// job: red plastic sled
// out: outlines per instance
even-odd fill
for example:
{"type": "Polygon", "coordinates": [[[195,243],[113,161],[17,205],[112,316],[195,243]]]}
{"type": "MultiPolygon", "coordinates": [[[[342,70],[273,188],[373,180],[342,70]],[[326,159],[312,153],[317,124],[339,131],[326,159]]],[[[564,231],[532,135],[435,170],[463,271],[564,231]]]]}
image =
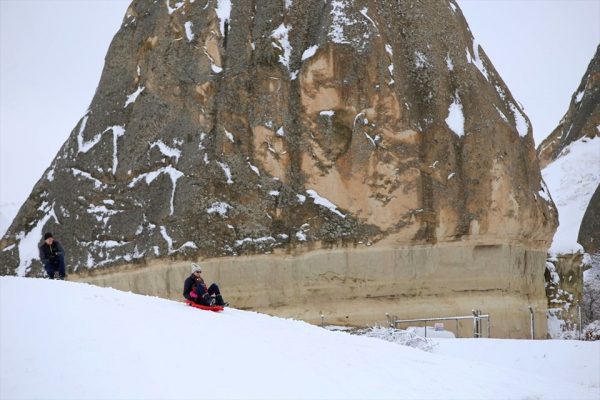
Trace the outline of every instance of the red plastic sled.
{"type": "Polygon", "coordinates": [[[224,310],[224,306],[206,306],[199,304],[193,302],[189,300],[186,300],[185,303],[186,304],[195,308],[201,309],[204,310],[216,312],[220,312],[224,310]]]}

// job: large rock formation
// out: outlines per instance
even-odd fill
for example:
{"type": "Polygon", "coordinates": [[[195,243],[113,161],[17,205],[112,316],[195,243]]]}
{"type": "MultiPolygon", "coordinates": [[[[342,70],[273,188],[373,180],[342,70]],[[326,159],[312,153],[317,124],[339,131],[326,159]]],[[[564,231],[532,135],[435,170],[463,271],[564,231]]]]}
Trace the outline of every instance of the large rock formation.
{"type": "MultiPolygon", "coordinates": [[[[600,89],[600,46],[599,46],[571,100],[569,108],[557,128],[538,146],[538,154],[544,169],[542,173],[558,208],[560,225],[553,239],[546,274],[546,283],[549,306],[550,335],[556,337],[572,336],[585,322],[586,310],[592,310],[591,304],[600,300],[599,283],[586,282],[588,290],[584,291],[584,269],[589,268],[600,259],[600,89]],[[582,322],[579,306],[584,309],[582,322]]],[[[596,272],[587,275],[595,279],[600,275],[596,272]]],[[[589,320],[596,318],[591,312],[589,320]]],[[[600,264],[595,269],[600,270],[600,264]]]]}
{"type": "Polygon", "coordinates": [[[50,230],[66,245],[70,273],[86,280],[177,298],[187,269],[186,260],[206,259],[208,274],[218,278],[234,305],[317,321],[322,312],[330,322],[361,324],[381,320],[386,310],[402,317],[466,314],[476,307],[493,315],[496,336],[527,337],[530,331],[528,305],[536,310],[539,337],[544,337],[546,305],[543,284],[545,255],[556,226],[556,211],[541,178],[529,121],[472,35],[456,2],[308,0],[260,1],[133,1],[110,47],[101,80],[91,105],[25,203],[0,244],[0,265],[4,274],[40,275],[41,267],[34,254],[42,231],[50,230]]]}

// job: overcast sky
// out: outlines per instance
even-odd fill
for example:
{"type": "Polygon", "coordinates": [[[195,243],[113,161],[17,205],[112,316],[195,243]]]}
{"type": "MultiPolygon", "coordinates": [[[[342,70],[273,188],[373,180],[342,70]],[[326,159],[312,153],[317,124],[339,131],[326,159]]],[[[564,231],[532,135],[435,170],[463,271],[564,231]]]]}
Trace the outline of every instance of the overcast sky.
{"type": "MultiPolygon", "coordinates": [[[[99,80],[108,47],[124,16],[129,0],[0,0],[0,237],[14,216],[90,104],[99,80]]],[[[515,97],[524,107],[533,124],[536,146],[547,136],[563,116],[600,39],[600,0],[458,0],[474,34],[515,97]]]]}

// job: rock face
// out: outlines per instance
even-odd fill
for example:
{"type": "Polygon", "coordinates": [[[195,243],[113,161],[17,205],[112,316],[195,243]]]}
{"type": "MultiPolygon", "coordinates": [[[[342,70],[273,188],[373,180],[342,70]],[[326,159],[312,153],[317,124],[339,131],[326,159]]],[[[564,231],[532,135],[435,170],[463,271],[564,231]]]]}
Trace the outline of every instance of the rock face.
{"type": "MultiPolygon", "coordinates": [[[[560,216],[560,225],[554,237],[546,272],[546,288],[549,304],[549,333],[551,337],[569,337],[577,335],[577,331],[585,321],[580,321],[579,305],[583,307],[584,320],[595,302],[599,301],[597,288],[598,282],[584,282],[584,269],[588,268],[600,258],[600,140],[599,136],[600,130],[600,45],[597,50],[586,71],[579,86],[573,95],[569,108],[559,125],[538,147],[540,162],[544,166],[543,175],[557,204],[560,216]]],[[[597,279],[597,274],[586,274],[593,279],[597,279]]]]}
{"type": "Polygon", "coordinates": [[[550,163],[557,158],[568,145],[584,137],[595,138],[600,132],[600,45],[599,45],[583,77],[579,86],[572,96],[569,108],[560,123],[554,130],[538,147],[537,151],[540,161],[541,168],[545,168],[550,163]]]}
{"type": "Polygon", "coordinates": [[[526,337],[530,331],[527,305],[534,304],[540,320],[546,315],[543,277],[545,253],[557,224],[557,213],[542,181],[528,119],[469,30],[459,7],[452,2],[308,0],[262,1],[133,1],[107,54],[105,68],[92,104],[35,188],[0,243],[1,273],[38,276],[42,271],[34,251],[42,232],[50,229],[65,246],[70,273],[83,279],[178,298],[188,260],[204,259],[237,306],[310,319],[327,306],[331,321],[362,324],[381,319],[386,310],[405,317],[469,313],[475,307],[493,315],[499,336],[526,337]]]}
{"type": "Polygon", "coordinates": [[[596,189],[589,203],[583,218],[578,237],[578,241],[583,247],[587,254],[600,254],[600,184],[596,189]]]}

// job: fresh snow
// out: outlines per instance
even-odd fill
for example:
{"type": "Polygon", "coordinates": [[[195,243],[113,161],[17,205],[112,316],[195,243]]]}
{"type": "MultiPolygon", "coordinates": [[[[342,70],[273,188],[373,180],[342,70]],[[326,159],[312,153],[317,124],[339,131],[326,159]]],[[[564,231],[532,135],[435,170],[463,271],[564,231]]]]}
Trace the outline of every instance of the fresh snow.
{"type": "Polygon", "coordinates": [[[103,222],[105,228],[110,217],[124,211],[120,210],[116,210],[108,209],[105,205],[97,206],[91,203],[86,211],[90,214],[93,214],[98,222],[103,222]]]}
{"type": "Polygon", "coordinates": [[[137,100],[138,96],[142,93],[145,88],[144,86],[138,86],[138,87],[134,92],[127,96],[127,98],[125,104],[123,108],[127,108],[128,105],[133,103],[137,100]]]}
{"type": "Polygon", "coordinates": [[[273,46],[278,48],[282,50],[283,54],[279,55],[279,62],[283,65],[289,70],[290,66],[290,60],[292,49],[288,38],[290,26],[282,23],[279,27],[272,31],[271,36],[278,41],[280,46],[274,43],[273,42],[273,46]]]}
{"type": "Polygon", "coordinates": [[[389,57],[393,57],[393,50],[390,44],[385,44],[385,51],[391,56],[389,57]]]}
{"type": "Polygon", "coordinates": [[[360,11],[360,12],[365,18],[369,20],[375,29],[378,30],[378,28],[376,24],[368,15],[368,9],[367,7],[363,7],[360,11]]]}
{"type": "Polygon", "coordinates": [[[600,386],[600,342],[463,339],[432,339],[433,349],[429,352],[372,337],[359,336],[340,331],[331,331],[302,322],[228,308],[221,313],[205,312],[186,306],[181,302],[140,295],[73,282],[11,277],[0,278],[0,399],[50,398],[55,399],[257,399],[577,399],[597,399],[600,386]],[[51,304],[41,307],[39,299],[51,299],[51,304]]]}
{"type": "Polygon", "coordinates": [[[93,182],[96,189],[103,189],[108,188],[106,187],[108,186],[98,179],[93,177],[90,173],[83,171],[80,170],[76,168],[71,168],[71,171],[74,176],[81,176],[93,182]]]}
{"type": "Polygon", "coordinates": [[[448,116],[445,121],[447,125],[454,133],[460,137],[464,136],[464,126],[465,120],[463,112],[463,108],[459,98],[458,94],[455,94],[453,101],[450,105],[448,111],[448,116]]]}
{"type": "Polygon", "coordinates": [[[226,163],[224,163],[217,161],[217,163],[222,169],[227,179],[227,184],[231,184],[233,183],[231,171],[229,167],[226,163]]]}
{"type": "Polygon", "coordinates": [[[306,193],[312,198],[313,198],[314,203],[323,206],[327,208],[332,212],[342,217],[343,218],[345,218],[345,215],[340,212],[337,208],[337,206],[327,199],[323,197],[322,197],[314,190],[306,190],[306,193]]]}
{"type": "Polygon", "coordinates": [[[254,173],[256,173],[257,176],[260,176],[260,172],[258,168],[258,167],[255,166],[249,162],[248,163],[248,164],[251,169],[254,173]]]}
{"type": "Polygon", "coordinates": [[[111,130],[113,134],[113,164],[112,171],[114,175],[118,164],[118,149],[117,142],[118,138],[125,134],[125,129],[123,126],[117,125],[106,128],[103,132],[95,135],[94,138],[86,142],[83,137],[83,133],[85,130],[86,122],[87,124],[88,114],[83,119],[79,130],[77,138],[78,144],[78,153],[86,153],[97,144],[99,143],[101,139],[103,134],[111,130]]]}
{"type": "Polygon", "coordinates": [[[194,39],[194,34],[192,30],[193,24],[191,21],[187,21],[184,25],[185,29],[186,37],[189,43],[190,42],[194,39]]]}
{"type": "Polygon", "coordinates": [[[215,11],[219,19],[219,26],[222,37],[226,36],[224,28],[225,22],[229,22],[231,10],[231,0],[217,0],[217,6],[215,11]]]}
{"type": "Polygon", "coordinates": [[[469,52],[467,48],[467,58],[468,62],[473,64],[474,65],[475,65],[485,78],[489,81],[489,75],[487,70],[483,64],[483,62],[480,57],[479,48],[480,46],[476,40],[473,40],[472,46],[472,50],[475,58],[471,58],[471,57],[469,52]]]}
{"type": "Polygon", "coordinates": [[[153,142],[150,146],[150,148],[158,147],[162,154],[168,157],[174,157],[177,163],[181,155],[181,150],[169,146],[165,144],[162,140],[157,140],[159,141],[153,142]]]}
{"type": "Polygon", "coordinates": [[[349,39],[346,38],[344,34],[344,28],[355,24],[357,22],[348,18],[346,14],[346,9],[347,5],[345,1],[341,0],[333,0],[331,3],[332,10],[331,11],[331,16],[332,20],[328,35],[329,38],[333,43],[346,44],[350,43],[349,39]]]}
{"type": "Polygon", "coordinates": [[[184,1],[180,1],[175,3],[174,7],[171,7],[170,2],[170,0],[166,0],[167,9],[169,14],[171,14],[183,6],[185,2],[184,1]]]}
{"type": "Polygon", "coordinates": [[[319,47],[318,45],[313,45],[304,51],[301,58],[301,61],[304,61],[314,56],[319,47]]]}
{"type": "Polygon", "coordinates": [[[233,134],[226,129],[224,129],[225,133],[225,134],[227,138],[230,142],[234,143],[235,141],[233,134]]]}
{"type": "Polygon", "coordinates": [[[449,53],[448,53],[445,60],[447,65],[447,67],[449,71],[453,71],[454,67],[453,62],[451,58],[449,53]]]}
{"type": "Polygon", "coordinates": [[[174,211],[174,197],[176,189],[177,181],[180,178],[185,175],[181,172],[170,165],[154,171],[142,174],[134,178],[128,186],[130,188],[134,187],[140,180],[144,180],[148,185],[154,181],[157,177],[163,173],[169,175],[172,183],[172,189],[170,203],[170,214],[168,215],[173,215],[174,211]]]}
{"type": "Polygon", "coordinates": [[[208,214],[218,213],[221,217],[225,216],[229,209],[232,209],[232,206],[227,203],[223,202],[215,202],[206,210],[208,214]]]}
{"type": "Polygon", "coordinates": [[[596,136],[592,139],[588,138],[582,138],[572,143],[564,149],[559,156],[542,171],[543,178],[558,210],[559,218],[559,226],[554,236],[550,250],[551,254],[563,253],[562,254],[584,251],[582,246],[576,241],[583,216],[594,192],[600,183],[600,137],[596,136]]]}
{"type": "Polygon", "coordinates": [[[82,120],[79,131],[77,136],[78,148],[78,153],[86,153],[99,142],[101,138],[101,134],[94,135],[94,138],[87,142],[84,140],[83,133],[84,133],[89,115],[85,115],[82,120]]]}
{"type": "Polygon", "coordinates": [[[417,68],[423,68],[429,65],[430,65],[428,60],[426,56],[422,53],[418,51],[416,51],[415,54],[415,64],[417,68]]]}
{"type": "Polygon", "coordinates": [[[510,123],[508,119],[504,113],[496,106],[494,104],[494,106],[496,110],[500,116],[506,123],[510,123]]]}
{"type": "Polygon", "coordinates": [[[524,137],[527,135],[529,125],[520,109],[516,105],[511,102],[509,105],[513,113],[515,120],[516,128],[519,134],[519,136],[524,137]]]}

